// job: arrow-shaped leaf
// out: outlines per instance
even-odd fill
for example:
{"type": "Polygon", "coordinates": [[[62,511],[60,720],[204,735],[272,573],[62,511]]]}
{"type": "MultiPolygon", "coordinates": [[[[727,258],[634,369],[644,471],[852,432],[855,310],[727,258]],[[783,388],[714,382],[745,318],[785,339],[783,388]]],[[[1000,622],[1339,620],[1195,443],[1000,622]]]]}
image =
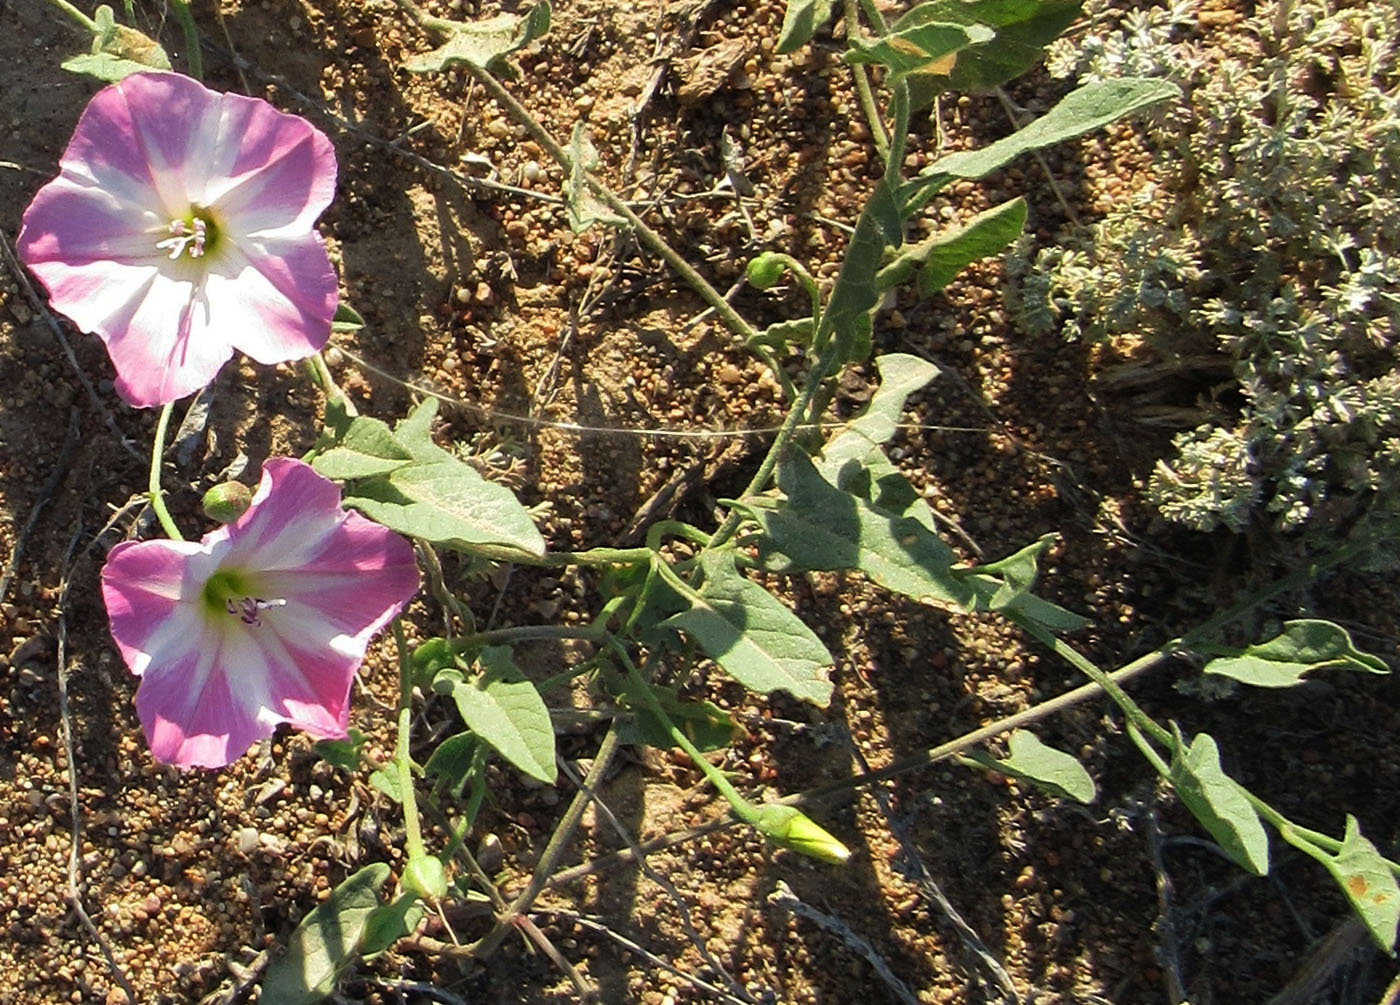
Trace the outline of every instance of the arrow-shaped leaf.
{"type": "Polygon", "coordinates": [[[491,68],[505,57],[523,48],[549,31],[551,12],[548,3],[542,2],[535,5],[525,17],[509,14],[503,14],[477,22],[456,22],[434,18],[430,25],[431,29],[449,36],[447,42],[434,50],[405,61],[404,68],[413,73],[439,72],[455,64],[467,63],[483,68],[491,68]]]}
{"type": "Polygon", "coordinates": [[[1389,673],[1389,669],[1381,659],[1356,649],[1348,632],[1342,627],[1324,620],[1307,619],[1285,622],[1283,633],[1270,640],[1209,661],[1202,670],[1206,673],[1225,676],[1256,687],[1283,688],[1302,683],[1303,675],[1313,670],[1329,667],[1339,667],[1379,674],[1389,673]]]}
{"type": "Polygon", "coordinates": [[[556,782],[555,738],[547,707],[535,686],[514,663],[508,647],[495,646],[484,649],[477,659],[484,671],[476,680],[457,683],[452,690],[453,698],[468,728],[528,776],[549,784],[556,782]]]}
{"type": "Polygon", "coordinates": [[[1168,778],[1178,796],[1222,848],[1240,865],[1256,875],[1266,875],[1269,865],[1268,838],[1264,827],[1241,786],[1222,769],[1216,742],[1207,734],[1197,734],[1188,750],[1183,739],[1177,732],[1168,778]]]}
{"type": "Polygon", "coordinates": [[[833,690],[827,675],[834,663],[824,644],[794,613],[762,587],[745,578],[736,568],[731,554],[707,551],[702,559],[705,580],[698,594],[690,597],[691,608],[669,618],[662,626],[683,630],[734,679],[760,694],[782,689],[801,699],[825,708],[833,690]]]}

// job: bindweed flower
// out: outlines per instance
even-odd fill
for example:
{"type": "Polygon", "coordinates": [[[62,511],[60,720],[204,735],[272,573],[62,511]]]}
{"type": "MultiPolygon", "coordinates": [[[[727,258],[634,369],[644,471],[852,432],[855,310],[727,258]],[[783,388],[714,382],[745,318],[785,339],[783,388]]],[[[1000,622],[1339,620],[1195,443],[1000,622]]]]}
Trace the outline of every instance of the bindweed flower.
{"type": "Polygon", "coordinates": [[[351,683],[370,639],[406,605],[418,588],[419,576],[412,547],[404,538],[340,506],[340,489],[300,461],[280,458],[266,461],[261,483],[247,511],[235,522],[212,531],[198,543],[164,540],[120,543],[112,550],[102,572],[102,590],[113,638],[131,673],[143,677],[134,703],[155,759],[181,767],[220,767],[232,762],[284,721],[318,738],[345,737],[351,683]]]}
{"type": "Polygon", "coordinates": [[[48,290],[53,308],[104,341],[117,373],[116,390],[134,406],[164,405],[209,384],[235,348],[264,365],[308,357],[326,344],[337,304],[337,280],[314,222],[332,199],[336,177],[335,153],[328,139],[304,119],[278,111],[265,101],[212,91],[178,73],[135,74],[97,93],[85,109],[60,163],[60,175],[39,191],[25,213],[17,245],[18,254],[48,290]]]}

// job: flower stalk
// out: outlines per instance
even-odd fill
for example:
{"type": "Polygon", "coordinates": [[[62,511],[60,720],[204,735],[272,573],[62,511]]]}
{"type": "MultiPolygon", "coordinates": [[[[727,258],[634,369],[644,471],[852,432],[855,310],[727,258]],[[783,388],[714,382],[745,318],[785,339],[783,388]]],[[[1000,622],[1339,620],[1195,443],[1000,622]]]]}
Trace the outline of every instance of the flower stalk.
{"type": "Polygon", "coordinates": [[[173,541],[184,541],[183,537],[166,507],[160,482],[161,468],[167,431],[174,404],[170,402],[164,405],[157,422],[153,443],[148,485],[148,500],[166,536],[173,541]]]}

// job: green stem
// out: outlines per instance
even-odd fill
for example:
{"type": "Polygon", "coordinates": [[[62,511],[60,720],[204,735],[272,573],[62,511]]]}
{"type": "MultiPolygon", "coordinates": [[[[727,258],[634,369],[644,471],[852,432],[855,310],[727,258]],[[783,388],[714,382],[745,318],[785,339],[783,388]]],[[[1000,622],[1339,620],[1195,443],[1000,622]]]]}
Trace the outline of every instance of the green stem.
{"type": "Polygon", "coordinates": [[[572,838],[595,791],[608,771],[620,745],[618,726],[616,721],[606,734],[595,755],[584,784],[576,794],[559,825],[555,829],[532,874],[529,884],[499,916],[493,929],[470,949],[477,959],[484,959],[491,954],[514,926],[516,918],[528,910],[535,900],[548,884],[572,838]]]}
{"type": "Polygon", "coordinates": [[[171,0],[171,5],[175,16],[183,32],[186,48],[186,59],[190,74],[194,79],[203,81],[202,55],[198,33],[189,5],[189,0],[171,0]]]}
{"type": "Polygon", "coordinates": [[[1123,690],[1115,679],[1097,666],[1077,650],[1037,623],[1014,612],[1005,612],[1010,619],[1063,659],[1078,669],[1093,682],[1099,685],[1112,701],[1118,704],[1133,725],[1163,746],[1171,747],[1173,743],[1172,734],[1144,712],[1123,690]]]}
{"type": "Polygon", "coordinates": [[[337,405],[344,410],[347,415],[353,417],[358,414],[354,405],[339,386],[320,351],[303,361],[308,376],[326,397],[329,403],[337,405]]]}
{"type": "Polygon", "coordinates": [[[175,541],[184,540],[166,507],[160,485],[160,475],[162,460],[169,421],[174,407],[174,401],[164,406],[158,420],[154,438],[148,485],[148,499],[153,510],[167,537],[175,541]]]}
{"type": "Polygon", "coordinates": [[[457,637],[451,641],[452,650],[460,654],[481,647],[495,645],[510,645],[518,642],[540,640],[573,640],[600,641],[606,632],[606,626],[600,621],[581,627],[545,625],[525,625],[486,630],[457,637]]]}
{"type": "Polygon", "coordinates": [[[415,796],[415,788],[410,759],[410,736],[412,716],[412,677],[409,658],[409,651],[401,619],[394,618],[393,631],[399,655],[400,689],[395,759],[397,770],[405,824],[405,846],[408,862],[421,857],[425,854],[415,796]]]}
{"type": "MultiPolygon", "coordinates": [[[[882,161],[888,164],[890,149],[889,136],[875,100],[867,67],[863,64],[852,64],[852,71],[859,102],[871,131],[873,142],[882,161]]],[[[845,34],[848,42],[856,36],[859,19],[858,0],[845,0],[844,7],[845,34]]]]}
{"type": "Polygon", "coordinates": [[[49,0],[52,4],[86,30],[96,34],[97,26],[94,21],[67,0],[49,0]]]}
{"type": "Polygon", "coordinates": [[[751,825],[757,824],[758,808],[745,799],[720,771],[705,758],[702,753],[672,720],[653,692],[650,686],[623,646],[615,640],[609,640],[611,648],[626,668],[630,678],[637,689],[638,695],[667,730],[674,742],[681,747],[728,803],[735,818],[751,825]]]}

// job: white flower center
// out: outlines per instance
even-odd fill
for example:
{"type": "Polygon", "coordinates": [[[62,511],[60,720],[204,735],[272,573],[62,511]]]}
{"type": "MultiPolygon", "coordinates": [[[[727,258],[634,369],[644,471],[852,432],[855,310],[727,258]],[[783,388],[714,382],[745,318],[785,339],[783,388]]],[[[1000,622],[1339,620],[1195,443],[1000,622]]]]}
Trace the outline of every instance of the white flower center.
{"type": "Polygon", "coordinates": [[[260,612],[274,608],[284,606],[288,603],[285,599],[266,600],[262,598],[245,597],[236,602],[233,598],[226,599],[225,606],[228,613],[237,616],[244,624],[255,627],[260,627],[262,623],[260,612]]]}
{"type": "Polygon", "coordinates": [[[191,258],[199,258],[204,255],[207,232],[207,223],[201,218],[195,215],[188,224],[184,219],[173,219],[168,228],[171,236],[156,243],[156,248],[163,250],[169,249],[169,260],[177,260],[187,249],[191,258]]]}

